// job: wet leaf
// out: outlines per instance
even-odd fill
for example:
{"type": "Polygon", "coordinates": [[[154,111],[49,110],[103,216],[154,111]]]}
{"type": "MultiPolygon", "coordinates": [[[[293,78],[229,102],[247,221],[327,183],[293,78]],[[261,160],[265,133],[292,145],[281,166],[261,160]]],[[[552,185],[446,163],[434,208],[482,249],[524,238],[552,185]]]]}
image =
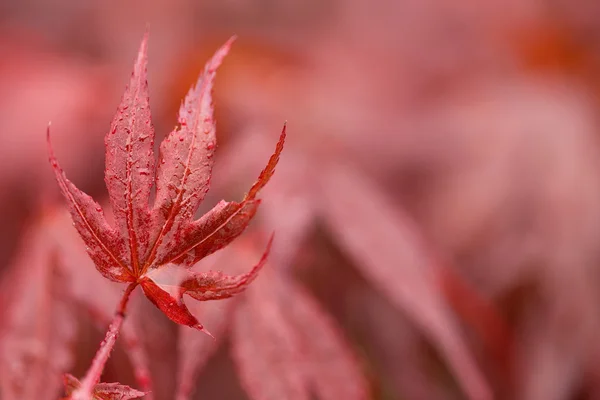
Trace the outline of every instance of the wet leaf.
{"type": "Polygon", "coordinates": [[[59,186],[67,202],[74,224],[87,247],[88,253],[101,273],[111,281],[139,283],[148,299],[175,322],[202,330],[202,326],[188,310],[180,295],[185,293],[202,300],[225,298],[240,291],[258,270],[239,277],[237,283],[232,283],[235,278],[210,273],[190,276],[180,282],[182,291],[166,290],[152,278],[160,273],[163,278],[173,272],[170,281],[178,279],[180,269],[169,266],[191,266],[207,255],[224,247],[242,233],[254,215],[259,202],[255,197],[273,175],[285,142],[285,125],[273,154],[258,179],[241,202],[221,202],[203,218],[194,221],[194,216],[209,187],[216,141],[212,99],[212,91],[216,70],[229,50],[234,38],[221,47],[206,65],[203,73],[185,98],[179,113],[179,124],[161,144],[156,169],[153,151],[154,133],[150,112],[148,86],[146,76],[148,35],[141,45],[131,78],[106,137],[106,163],[105,178],[114,217],[114,227],[107,221],[100,205],[68,180],[60,167],[50,144],[50,135],[48,130],[50,158],[59,186]],[[149,205],[152,185],[156,185],[156,198],[153,206],[149,205]],[[228,284],[209,286],[218,281],[228,284]]]}

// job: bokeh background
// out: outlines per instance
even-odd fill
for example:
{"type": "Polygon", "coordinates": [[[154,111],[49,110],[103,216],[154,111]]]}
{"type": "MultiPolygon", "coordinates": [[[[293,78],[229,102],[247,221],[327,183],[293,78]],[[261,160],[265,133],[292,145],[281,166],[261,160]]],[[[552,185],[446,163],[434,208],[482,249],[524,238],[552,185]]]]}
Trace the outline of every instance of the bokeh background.
{"type": "MultiPolygon", "coordinates": [[[[265,202],[249,234],[262,239],[275,230],[276,240],[270,267],[307,289],[344,335],[367,382],[371,399],[600,399],[600,144],[600,2],[589,0],[372,0],[171,0],[149,1],[1,0],[0,5],[0,267],[6,287],[18,249],[26,254],[31,234],[50,211],[62,204],[47,160],[45,130],[51,120],[55,150],[71,180],[98,199],[104,198],[103,139],[127,81],[143,32],[150,27],[149,70],[151,104],[158,142],[174,127],[179,103],[213,51],[234,33],[239,37],[216,77],[215,98],[218,146],[212,191],[203,210],[222,198],[239,198],[250,185],[271,152],[284,121],[288,121],[288,143],[274,179],[264,193],[265,202]]],[[[215,352],[198,371],[195,398],[245,399],[228,346],[233,341],[224,330],[215,352]]],[[[161,326],[161,366],[153,366],[156,399],[174,399],[176,354],[181,341],[176,327],[152,312],[150,326],[161,326]]],[[[82,376],[103,332],[83,315],[73,370],[82,376]]],[[[107,379],[133,382],[126,355],[119,349],[107,369],[107,379]]],[[[240,264],[243,269],[257,259],[253,254],[240,264]]]]}

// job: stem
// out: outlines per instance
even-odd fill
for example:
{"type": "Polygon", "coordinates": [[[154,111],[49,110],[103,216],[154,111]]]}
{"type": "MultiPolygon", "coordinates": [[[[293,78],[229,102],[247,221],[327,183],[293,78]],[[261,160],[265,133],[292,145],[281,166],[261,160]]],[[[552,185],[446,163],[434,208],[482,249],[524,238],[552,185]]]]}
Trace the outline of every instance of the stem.
{"type": "Polygon", "coordinates": [[[131,294],[138,284],[134,282],[129,285],[125,291],[104,339],[99,348],[85,376],[81,381],[81,385],[71,396],[71,400],[91,400],[94,387],[99,382],[105,365],[113,348],[120,331],[125,315],[126,308],[131,294]]]}

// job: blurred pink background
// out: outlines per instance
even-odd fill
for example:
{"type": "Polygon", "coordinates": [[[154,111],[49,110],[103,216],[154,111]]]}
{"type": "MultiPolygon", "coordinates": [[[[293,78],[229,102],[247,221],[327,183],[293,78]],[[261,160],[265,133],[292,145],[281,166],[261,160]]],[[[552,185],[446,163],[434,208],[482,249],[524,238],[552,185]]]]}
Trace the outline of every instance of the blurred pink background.
{"type": "MultiPolygon", "coordinates": [[[[63,205],[47,161],[45,130],[51,120],[55,150],[71,180],[98,199],[105,197],[103,139],[128,78],[143,32],[149,26],[149,88],[158,142],[174,127],[179,103],[214,50],[234,33],[239,37],[217,75],[215,102],[219,146],[211,191],[203,211],[220,199],[241,197],[270,154],[284,121],[288,122],[288,143],[253,229],[260,237],[277,232],[272,264],[307,288],[338,324],[357,355],[373,399],[530,399],[551,400],[600,398],[600,146],[600,2],[589,0],[456,0],[330,0],[80,1],[2,0],[0,6],[0,269],[7,280],[14,254],[46,210],[63,205]]],[[[196,398],[245,399],[225,342],[199,374],[196,398]]],[[[87,336],[81,336],[75,371],[82,375],[101,335],[88,321],[87,336]]],[[[172,399],[175,377],[162,376],[155,367],[156,399],[172,399]]],[[[125,356],[116,354],[106,375],[113,380],[131,381],[131,372],[117,363],[125,356]]],[[[168,352],[177,349],[176,328],[161,319],[168,352]]]]}

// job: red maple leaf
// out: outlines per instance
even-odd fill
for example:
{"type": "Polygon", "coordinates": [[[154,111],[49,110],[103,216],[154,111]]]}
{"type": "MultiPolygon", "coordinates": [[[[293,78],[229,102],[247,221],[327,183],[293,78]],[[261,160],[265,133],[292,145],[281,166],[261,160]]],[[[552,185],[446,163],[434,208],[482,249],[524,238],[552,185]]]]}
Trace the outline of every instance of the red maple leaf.
{"type": "Polygon", "coordinates": [[[264,258],[249,273],[233,276],[210,271],[205,273],[191,272],[188,268],[204,257],[224,247],[242,233],[254,215],[260,202],[255,196],[272,176],[285,140],[285,125],[273,155],[255,183],[241,202],[220,202],[210,211],[198,220],[194,220],[194,214],[209,188],[216,141],[211,94],[216,70],[229,50],[233,38],[220,48],[206,65],[204,72],[187,95],[179,113],[179,124],[161,144],[157,166],[153,155],[154,131],[151,120],[146,72],[147,56],[147,34],[140,48],[132,76],[105,140],[106,150],[105,178],[114,216],[115,228],[108,223],[100,205],[68,180],[56,160],[48,137],[50,160],[62,192],[67,201],[74,224],[87,247],[88,252],[100,274],[111,280],[130,284],[130,291],[140,284],[148,299],[175,322],[202,330],[202,326],[187,308],[182,299],[183,294],[202,300],[223,299],[239,293],[253,280],[264,263],[264,258]],[[149,203],[153,184],[157,186],[154,204],[149,203]]]}

